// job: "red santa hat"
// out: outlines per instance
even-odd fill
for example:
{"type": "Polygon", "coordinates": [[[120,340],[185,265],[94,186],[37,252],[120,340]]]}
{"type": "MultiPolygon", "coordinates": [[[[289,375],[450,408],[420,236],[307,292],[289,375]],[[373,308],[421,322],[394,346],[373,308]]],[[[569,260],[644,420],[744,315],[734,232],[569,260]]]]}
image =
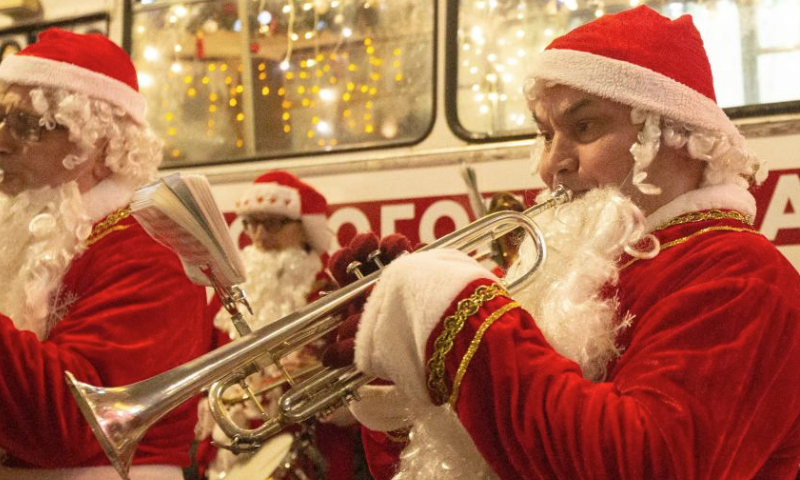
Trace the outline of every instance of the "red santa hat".
{"type": "Polygon", "coordinates": [[[301,221],[310,244],[313,249],[321,254],[326,252],[330,245],[333,235],[327,224],[327,202],[322,194],[290,173],[283,171],[272,171],[259,176],[255,181],[253,185],[249,186],[235,204],[236,212],[240,215],[248,215],[260,213],[278,215],[301,221]]]}
{"type": "Polygon", "coordinates": [[[102,34],[78,34],[56,28],[51,28],[41,33],[37,41],[16,54],[4,59],[0,65],[0,81],[17,84],[39,87],[60,88],[86,95],[91,98],[105,101],[123,110],[137,123],[144,124],[146,105],[144,97],[139,93],[137,74],[134,66],[126,52],[102,34]]]}
{"type": "Polygon", "coordinates": [[[579,27],[556,39],[534,60],[532,76],[534,80],[542,80],[568,86],[633,107],[660,114],[689,125],[725,136],[735,146],[742,146],[744,138],[716,102],[711,67],[700,35],[689,15],[672,20],[643,5],[617,14],[606,15],[579,27]]]}

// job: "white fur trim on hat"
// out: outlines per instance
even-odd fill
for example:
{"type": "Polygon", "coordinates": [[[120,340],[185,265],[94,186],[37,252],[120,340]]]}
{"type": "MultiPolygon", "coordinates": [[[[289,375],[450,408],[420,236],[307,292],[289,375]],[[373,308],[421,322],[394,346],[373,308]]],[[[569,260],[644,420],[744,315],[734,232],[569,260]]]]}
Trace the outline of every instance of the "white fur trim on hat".
{"type": "Polygon", "coordinates": [[[257,213],[265,213],[285,216],[292,219],[300,219],[301,215],[301,204],[299,192],[296,189],[274,183],[256,183],[248,187],[243,194],[236,202],[236,213],[240,215],[247,215],[257,213]]]}
{"type": "Polygon", "coordinates": [[[126,84],[109,76],[64,62],[26,55],[13,55],[4,59],[0,65],[0,81],[31,86],[42,87],[61,88],[88,96],[88,97],[105,101],[124,110],[134,121],[141,125],[145,124],[146,102],[143,96],[126,84]]]}
{"type": "Polygon", "coordinates": [[[733,146],[741,147],[745,139],[720,107],[708,97],[662,74],[634,64],[590,53],[575,50],[553,49],[540,53],[534,61],[532,77],[576,88],[597,96],[615,101],[633,107],[661,114],[678,121],[727,136],[733,146]]]}
{"type": "Polygon", "coordinates": [[[733,184],[721,184],[693,190],[678,197],[658,209],[646,218],[646,226],[648,231],[652,231],[668,221],[686,213],[712,209],[734,210],[754,218],[756,214],[756,200],[746,188],[733,184]]]}

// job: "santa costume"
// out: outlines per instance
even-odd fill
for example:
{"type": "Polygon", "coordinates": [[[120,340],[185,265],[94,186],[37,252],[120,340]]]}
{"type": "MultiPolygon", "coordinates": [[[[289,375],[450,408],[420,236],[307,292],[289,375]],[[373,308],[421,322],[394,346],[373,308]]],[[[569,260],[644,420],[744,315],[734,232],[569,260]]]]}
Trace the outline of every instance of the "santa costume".
{"type": "MultiPolygon", "coordinates": [[[[57,192],[32,219],[17,218],[38,197],[49,194],[47,188],[10,197],[0,196],[0,214],[5,222],[20,221],[21,229],[31,233],[16,255],[25,262],[9,288],[4,288],[0,303],[0,447],[4,451],[0,479],[106,479],[118,476],[91,430],[65,380],[67,370],[79,381],[103,387],[122,386],[146,379],[198,357],[210,348],[213,327],[204,317],[205,291],[188,280],[176,255],[150,237],[130,214],[128,204],[135,188],[152,178],[161,159],[160,146],[145,122],[145,102],[138,90],[135,70],[126,53],[102,35],[80,35],[52,28],[42,33],[38,41],[0,64],[0,84],[32,86],[33,107],[43,116],[70,130],[70,141],[79,145],[91,137],[109,140],[105,164],[113,173],[94,187],[80,194],[73,182],[48,189],[57,192]],[[50,237],[69,236],[61,249],[45,248],[50,237]]],[[[132,479],[181,479],[196,422],[196,404],[189,402],[173,410],[148,431],[137,447],[130,473],[132,479]]],[[[78,155],[63,159],[64,168],[82,160],[78,155]]],[[[7,236],[3,248],[14,248],[7,236]]],[[[15,259],[3,258],[6,266],[15,259]]]]}
{"type": "MultiPolygon", "coordinates": [[[[334,235],[327,225],[327,202],[322,194],[290,173],[283,171],[270,171],[258,177],[242,194],[235,204],[237,214],[243,217],[254,215],[266,215],[300,221],[308,245],[270,250],[258,248],[254,243],[245,246],[241,253],[246,267],[246,282],[242,285],[254,315],[248,319],[251,329],[256,330],[284,317],[318,298],[322,291],[334,288],[326,273],[327,250],[334,235]]],[[[337,415],[346,425],[339,426],[321,422],[315,425],[315,442],[326,462],[326,480],[348,480],[353,478],[354,446],[358,446],[358,431],[352,418],[346,410],[337,415]]],[[[205,442],[199,452],[209,464],[207,476],[212,480],[223,477],[236,464],[246,460],[245,456],[237,456],[226,450],[220,450],[214,453],[205,442]]],[[[218,443],[230,442],[206,413],[207,405],[200,404],[201,424],[197,425],[199,440],[211,434],[218,443]]],[[[290,372],[317,363],[314,348],[289,354],[281,360],[290,372]]],[[[218,328],[227,332],[232,339],[239,336],[226,311],[220,309],[219,299],[215,299],[210,307],[215,313],[214,322],[218,328]]],[[[253,404],[245,403],[244,408],[234,407],[234,415],[241,425],[260,418],[260,413],[253,404]]],[[[248,382],[253,386],[281,379],[281,374],[274,365],[260,373],[249,377],[248,382]]],[[[271,414],[277,413],[277,402],[282,392],[276,389],[267,406],[271,414]]]]}
{"type": "MultiPolygon", "coordinates": [[[[533,98],[551,85],[562,84],[633,107],[632,122],[645,124],[639,143],[631,148],[636,173],[643,173],[652,157],[652,142],[661,140],[662,148],[686,148],[692,157],[707,162],[702,186],[674,199],[645,218],[635,205],[612,189],[598,189],[562,208],[539,216],[551,254],[533,285],[513,296],[484,268],[460,252],[441,250],[403,256],[388,266],[366,305],[355,341],[356,364],[364,372],[393,382],[392,386],[368,386],[352,409],[365,426],[395,435],[410,430],[410,440],[396,463],[382,473],[399,479],[462,478],[544,479],[611,478],[650,479],[795,479],[800,461],[800,278],[792,265],[752,225],[756,204],[746,185],[766,175],[757,159],[745,151],[744,139],[716,104],[710,68],[699,35],[688,15],[672,21],[643,6],[593,21],[554,41],[536,60],[528,94],[533,98]]],[[[633,177],[643,192],[653,188],[642,174],[633,177]]],[[[379,447],[372,460],[386,462],[379,447]]]]}

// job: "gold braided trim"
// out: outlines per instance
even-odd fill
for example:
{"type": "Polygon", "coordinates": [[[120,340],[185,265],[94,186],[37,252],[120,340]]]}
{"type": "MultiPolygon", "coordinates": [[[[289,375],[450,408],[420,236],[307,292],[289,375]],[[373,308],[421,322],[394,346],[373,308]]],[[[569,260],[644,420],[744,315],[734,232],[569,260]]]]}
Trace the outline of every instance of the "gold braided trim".
{"type": "Polygon", "coordinates": [[[661,230],[676,225],[710,220],[733,219],[749,225],[753,225],[752,217],[737,211],[707,210],[708,211],[692,212],[674,218],[656,228],[655,230],[661,230]]]}
{"type": "MultiPolygon", "coordinates": [[[[761,235],[761,233],[748,228],[724,226],[712,226],[697,231],[684,237],[665,243],[660,246],[660,251],[668,249],[674,246],[679,245],[695,237],[709,232],[720,231],[745,232],[761,235]]],[[[621,266],[622,270],[634,263],[643,259],[639,258],[633,258],[621,266]]]]}
{"type": "Polygon", "coordinates": [[[428,386],[433,394],[435,403],[439,405],[445,403],[449,396],[445,382],[445,358],[452,348],[455,336],[461,331],[468,317],[475,314],[485,303],[498,296],[508,297],[508,293],[500,286],[496,284],[478,286],[470,297],[459,301],[455,313],[447,317],[443,321],[444,328],[434,343],[434,351],[427,363],[429,371],[428,386]]]}
{"type": "Polygon", "coordinates": [[[522,308],[518,302],[511,302],[494,311],[484,322],[477,331],[473,339],[458,368],[453,384],[453,390],[449,398],[449,402],[454,408],[458,398],[460,386],[470,363],[480,345],[485,332],[496,320],[510,310],[516,308],[522,308]]]}
{"type": "Polygon", "coordinates": [[[87,246],[92,245],[112,232],[127,229],[130,225],[117,225],[117,223],[130,216],[131,212],[129,208],[125,208],[116,211],[107,216],[104,220],[95,226],[92,231],[86,242],[87,246]]]}

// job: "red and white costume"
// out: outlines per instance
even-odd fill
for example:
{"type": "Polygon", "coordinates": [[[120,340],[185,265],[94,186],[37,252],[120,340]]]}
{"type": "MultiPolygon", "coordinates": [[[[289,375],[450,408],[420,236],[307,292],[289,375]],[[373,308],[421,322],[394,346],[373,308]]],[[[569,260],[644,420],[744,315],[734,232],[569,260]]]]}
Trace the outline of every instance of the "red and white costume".
{"type": "MultiPolygon", "coordinates": [[[[8,292],[3,292],[0,318],[0,479],[62,479],[85,480],[119,478],[68,388],[64,371],[70,371],[78,381],[104,387],[122,386],[147,379],[202,355],[211,347],[213,325],[204,315],[206,288],[194,285],[187,277],[177,255],[151,238],[126,209],[135,188],[153,178],[161,159],[161,145],[145,122],[145,101],[138,91],[137,74],[127,53],[101,34],[75,34],[59,29],[47,29],[32,45],[0,64],[0,83],[30,87],[32,106],[49,130],[57,124],[70,130],[74,151],[63,159],[33,158],[27,160],[69,170],[100,149],[110,174],[80,194],[77,180],[44,187],[32,182],[13,197],[2,196],[2,216],[19,220],[4,236],[5,246],[19,246],[3,260],[9,266],[22,259],[22,267],[1,272],[8,292]],[[47,201],[32,204],[29,198],[52,194],[47,201]]],[[[136,450],[130,472],[131,480],[181,480],[183,467],[188,466],[197,403],[189,401],[170,412],[144,435],[136,450]]]]}
{"type": "Polygon", "coordinates": [[[800,385],[795,379],[800,367],[800,279],[796,271],[767,239],[741,220],[747,216],[729,208],[749,203],[747,198],[731,201],[706,200],[703,189],[675,200],[651,216],[650,222],[667,225],[651,231],[661,241],[661,252],[650,260],[621,257],[619,282],[603,294],[619,298],[618,314],[633,320],[616,338],[623,355],[609,363],[606,380],[595,384],[584,378],[578,364],[560,355],[548,344],[532,317],[501,290],[492,275],[458,252],[438,251],[402,257],[389,266],[367,304],[356,341],[356,361],[363,371],[394,381],[414,414],[446,424],[451,408],[474,445],[462,445],[461,455],[478,452],[500,479],[543,478],[679,478],[688,479],[753,478],[794,478],[800,464],[800,385]],[[396,352],[414,353],[405,362],[396,352]],[[439,357],[442,371],[431,368],[439,357]],[[434,283],[438,288],[411,288],[434,283]],[[450,407],[433,407],[443,402],[450,407]]]}
{"type": "MultiPolygon", "coordinates": [[[[0,397],[0,446],[9,456],[0,468],[0,478],[16,478],[4,467],[23,468],[19,478],[32,479],[45,472],[30,469],[70,469],[58,474],[76,478],[113,478],[116,474],[82,414],[65,381],[64,370],[72,372],[79,381],[106,387],[126,385],[158,374],[206,353],[211,345],[212,327],[204,318],[205,290],[189,281],[178,258],[174,253],[152,239],[126,210],[118,210],[96,224],[85,251],[71,263],[59,290],[64,313],[47,338],[40,341],[33,332],[17,330],[12,319],[0,314],[0,397]]],[[[187,466],[196,416],[196,402],[188,402],[174,410],[147,432],[139,445],[133,460],[132,478],[137,478],[139,466],[156,465],[142,470],[147,475],[165,474],[165,478],[181,478],[180,466],[187,466]]]]}
{"type": "MultiPolygon", "coordinates": [[[[534,71],[526,91],[532,103],[552,85],[563,85],[631,107],[632,124],[643,124],[632,151],[632,183],[644,194],[658,193],[658,186],[647,184],[647,169],[661,148],[685,149],[686,156],[707,163],[700,187],[675,198],[642,220],[641,212],[599,219],[590,215],[574,218],[598,239],[615,229],[633,232],[608,238],[626,240],[609,249],[588,267],[581,253],[539,275],[542,281],[517,295],[536,312],[536,319],[506,293],[493,275],[461,252],[442,250],[404,256],[388,266],[367,302],[355,340],[356,365],[367,374],[392,381],[392,387],[368,386],[351,409],[369,431],[371,463],[380,463],[382,480],[400,468],[397,479],[501,478],[506,479],[795,479],[800,459],[800,276],[776,248],[748,224],[755,215],[755,201],[746,186],[766,176],[757,158],[747,153],[742,136],[715,102],[711,71],[700,36],[688,15],[672,21],[643,6],[595,20],[553,41],[532,63],[534,71]],[[409,443],[393,464],[392,443],[373,431],[395,432],[410,426],[409,443]]],[[[557,234],[548,246],[566,251],[557,234]]],[[[565,209],[603,189],[596,188],[565,209]]]]}
{"type": "MultiPolygon", "coordinates": [[[[334,287],[326,271],[327,251],[333,234],[327,224],[327,201],[319,192],[290,173],[283,171],[270,171],[260,176],[242,194],[235,204],[238,215],[272,215],[297,220],[301,223],[309,248],[298,246],[276,249],[262,249],[253,244],[247,246],[241,251],[246,268],[247,281],[242,285],[253,311],[253,316],[247,320],[254,331],[286,316],[318,298],[325,291],[334,287]]],[[[318,422],[315,426],[315,446],[324,458],[327,480],[349,480],[353,479],[354,449],[358,443],[358,427],[346,409],[341,409],[328,421],[318,422]]],[[[206,476],[212,480],[224,478],[242,458],[226,450],[216,451],[205,441],[199,450],[200,463],[208,464],[206,476]]],[[[197,437],[202,440],[210,435],[218,442],[224,444],[230,442],[208,413],[208,406],[201,403],[197,437]]],[[[314,347],[287,354],[281,361],[290,373],[318,363],[314,347]]],[[[214,324],[234,339],[239,336],[228,315],[216,296],[208,308],[214,315],[214,324]]],[[[247,403],[230,409],[233,418],[242,426],[262,418],[255,405],[247,403]]],[[[249,377],[250,386],[257,390],[260,382],[269,383],[281,378],[278,368],[272,365],[260,373],[249,377]]],[[[270,398],[262,402],[271,414],[276,414],[281,391],[274,390],[270,398]]]]}

